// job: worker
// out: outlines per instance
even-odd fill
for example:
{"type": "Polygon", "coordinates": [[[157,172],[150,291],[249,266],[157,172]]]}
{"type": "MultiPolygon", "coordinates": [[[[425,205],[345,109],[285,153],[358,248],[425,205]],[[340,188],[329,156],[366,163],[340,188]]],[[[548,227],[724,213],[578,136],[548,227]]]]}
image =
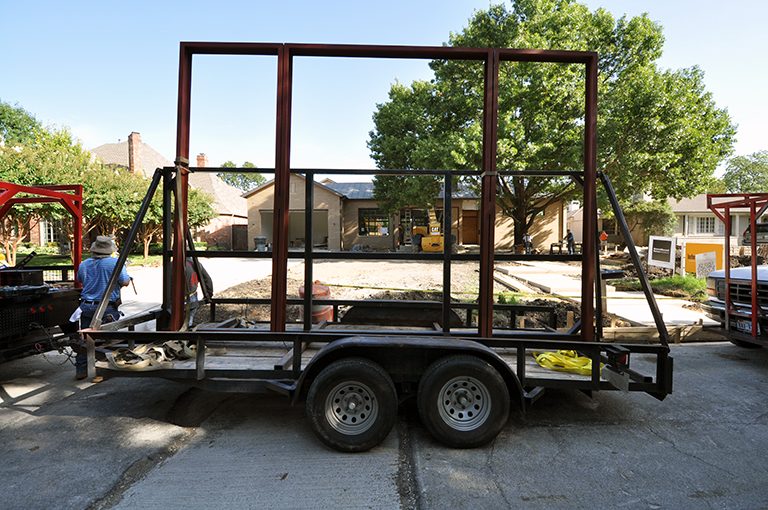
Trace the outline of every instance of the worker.
{"type": "Polygon", "coordinates": [[[187,285],[187,298],[189,305],[189,316],[188,325],[190,328],[193,324],[194,317],[199,307],[199,300],[197,295],[200,278],[202,278],[205,286],[209,293],[213,293],[212,280],[209,274],[198,260],[198,264],[200,271],[199,275],[195,267],[194,260],[190,257],[186,258],[185,274],[187,285]]]}
{"type": "Polygon", "coordinates": [[[523,238],[524,248],[525,254],[531,254],[533,249],[532,239],[529,233],[526,231],[524,234],[523,238]]]}
{"type": "Polygon", "coordinates": [[[570,229],[568,229],[566,235],[564,239],[566,242],[567,246],[568,254],[571,255],[575,254],[575,241],[574,236],[570,229]]]}
{"type": "MultiPolygon", "coordinates": [[[[90,247],[91,257],[81,263],[77,272],[77,277],[82,286],[80,305],[70,319],[71,323],[79,321],[81,329],[89,328],[106,289],[113,271],[118,262],[117,258],[111,257],[117,250],[115,243],[110,236],[98,236],[90,247]]],[[[119,286],[127,286],[132,280],[123,266],[119,273],[117,283],[108,296],[108,302],[101,321],[105,323],[116,321],[120,318],[121,313],[118,309],[121,303],[119,286]]],[[[86,379],[87,373],[87,361],[86,350],[83,341],[79,339],[71,346],[76,353],[76,380],[86,379]]]]}

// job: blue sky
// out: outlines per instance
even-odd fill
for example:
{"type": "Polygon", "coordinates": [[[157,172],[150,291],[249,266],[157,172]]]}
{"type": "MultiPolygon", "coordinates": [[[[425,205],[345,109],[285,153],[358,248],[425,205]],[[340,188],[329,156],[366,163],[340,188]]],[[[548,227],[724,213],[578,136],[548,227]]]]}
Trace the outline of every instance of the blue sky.
{"type": "MultiPolygon", "coordinates": [[[[451,32],[461,31],[474,10],[488,7],[489,1],[442,0],[369,2],[335,1],[133,1],[36,1],[0,0],[0,99],[23,106],[46,124],[69,128],[89,148],[123,139],[133,130],[170,160],[174,158],[178,45],[181,40],[295,42],[373,44],[441,45],[451,32]]],[[[768,83],[764,52],[768,45],[768,2],[761,0],[736,0],[729,2],[706,0],[585,0],[589,8],[605,7],[616,16],[646,12],[664,27],[666,42],[661,66],[667,68],[698,66],[706,72],[705,81],[719,106],[726,107],[739,127],[736,155],[767,149],[768,83]]],[[[292,161],[293,167],[373,168],[366,145],[375,103],[384,101],[391,82],[430,77],[425,61],[388,61],[299,59],[295,64],[292,161]]],[[[276,58],[268,57],[204,57],[196,57],[193,67],[191,154],[206,153],[212,166],[230,159],[238,163],[248,160],[262,167],[273,166],[276,58]]]]}

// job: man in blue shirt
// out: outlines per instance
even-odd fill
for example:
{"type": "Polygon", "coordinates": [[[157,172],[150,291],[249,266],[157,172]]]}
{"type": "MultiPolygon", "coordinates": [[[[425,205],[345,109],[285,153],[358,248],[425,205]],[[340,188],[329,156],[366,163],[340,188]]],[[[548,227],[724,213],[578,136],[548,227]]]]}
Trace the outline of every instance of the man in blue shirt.
{"type": "MultiPolygon", "coordinates": [[[[98,236],[90,249],[92,256],[80,264],[77,273],[77,277],[82,286],[80,305],[80,327],[85,328],[89,327],[108,284],[111,275],[117,263],[117,259],[111,256],[116,250],[115,242],[108,236],[98,236]]],[[[109,295],[109,301],[102,318],[103,323],[117,321],[121,315],[118,309],[120,302],[120,288],[116,284],[109,295]]],[[[76,380],[84,379],[87,375],[87,360],[86,351],[83,346],[75,346],[76,358],[76,380]]],[[[131,280],[125,268],[121,267],[118,279],[118,285],[127,286],[131,280]]]]}

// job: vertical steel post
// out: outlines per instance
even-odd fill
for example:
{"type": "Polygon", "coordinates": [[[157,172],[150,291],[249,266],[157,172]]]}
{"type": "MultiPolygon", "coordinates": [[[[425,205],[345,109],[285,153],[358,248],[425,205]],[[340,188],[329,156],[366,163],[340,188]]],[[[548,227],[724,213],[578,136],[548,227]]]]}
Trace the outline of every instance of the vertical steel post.
{"type": "Polygon", "coordinates": [[[451,273],[452,235],[452,177],[449,171],[443,174],[444,178],[443,209],[443,264],[442,315],[443,319],[442,330],[445,335],[450,334],[451,300],[451,273]]]}
{"type": "Polygon", "coordinates": [[[73,257],[73,265],[74,275],[73,279],[79,288],[80,284],[77,280],[77,274],[78,268],[82,260],[82,185],[75,185],[76,200],[72,202],[74,210],[72,213],[74,222],[73,235],[73,246],[74,250],[73,257]]]}
{"type": "Polygon", "coordinates": [[[287,292],[288,229],[290,200],[290,145],[291,123],[292,56],[289,48],[285,45],[278,48],[278,72],[277,97],[275,174],[273,228],[273,236],[271,308],[271,332],[285,332],[287,292]]]}
{"type": "Polygon", "coordinates": [[[170,328],[174,330],[180,330],[184,324],[185,317],[184,308],[186,296],[185,257],[185,234],[187,230],[188,170],[189,160],[189,149],[191,82],[192,52],[182,43],[180,49],[177,132],[177,141],[175,165],[176,169],[176,199],[174,205],[173,228],[173,254],[171,276],[171,306],[170,328]]]}
{"type": "Polygon", "coordinates": [[[498,114],[498,96],[499,54],[497,50],[489,49],[485,62],[484,96],[483,119],[483,143],[481,196],[480,213],[481,217],[480,240],[480,268],[478,321],[479,333],[480,337],[491,337],[493,330],[493,281],[494,249],[495,241],[494,236],[497,174],[496,169],[498,114]]]}
{"type": "Polygon", "coordinates": [[[583,200],[584,204],[583,217],[582,260],[581,330],[581,339],[585,341],[593,341],[595,337],[594,310],[595,261],[596,215],[596,209],[597,123],[597,77],[598,69],[597,55],[593,54],[586,64],[584,160],[584,175],[583,200]]]}
{"type": "Polygon", "coordinates": [[[166,330],[169,323],[169,318],[168,314],[170,310],[171,296],[171,285],[172,279],[170,262],[171,260],[170,251],[172,231],[172,222],[171,217],[172,201],[171,190],[173,183],[170,169],[164,167],[163,172],[163,188],[162,192],[163,208],[163,222],[162,227],[163,231],[162,244],[163,269],[162,276],[163,289],[162,298],[162,311],[164,315],[158,323],[158,330],[166,330]]]}
{"type": "Polygon", "coordinates": [[[751,250],[751,334],[754,339],[757,335],[758,323],[758,317],[760,310],[758,302],[757,273],[757,245],[756,210],[756,204],[754,200],[750,200],[750,204],[751,250]]]}
{"type": "MultiPolygon", "coordinates": [[[[726,332],[730,330],[730,314],[731,310],[730,287],[730,271],[731,267],[730,262],[730,245],[731,227],[729,219],[730,217],[730,208],[726,205],[724,209],[724,215],[723,219],[725,226],[725,238],[724,253],[726,254],[724,271],[725,279],[724,283],[725,285],[724,293],[725,291],[725,318],[724,316],[726,332]]],[[[680,262],[685,268],[685,262],[684,260],[680,262]]]]}
{"type": "Polygon", "coordinates": [[[308,170],[305,176],[305,236],[304,259],[305,268],[304,289],[304,307],[303,314],[305,331],[310,331],[312,327],[312,313],[311,313],[313,297],[313,254],[312,227],[314,199],[314,173],[308,170]]]}

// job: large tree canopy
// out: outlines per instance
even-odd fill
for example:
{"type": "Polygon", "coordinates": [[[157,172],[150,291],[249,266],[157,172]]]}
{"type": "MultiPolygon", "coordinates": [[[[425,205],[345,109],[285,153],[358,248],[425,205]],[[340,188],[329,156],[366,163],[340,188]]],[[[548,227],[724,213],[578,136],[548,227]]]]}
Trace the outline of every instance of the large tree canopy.
{"type": "Polygon", "coordinates": [[[761,151],[745,156],[738,156],[729,160],[726,170],[723,176],[723,181],[727,192],[732,193],[764,193],[768,192],[768,151],[761,151]]]}
{"type": "Polygon", "coordinates": [[[6,102],[0,101],[0,145],[5,144],[12,146],[17,144],[26,142],[34,138],[35,133],[41,126],[39,122],[34,116],[19,106],[14,106],[6,102]]]}
{"type": "MultiPolygon", "coordinates": [[[[730,153],[735,130],[726,111],[718,108],[703,84],[703,73],[696,67],[679,70],[660,70],[656,63],[662,52],[663,38],[661,27],[646,16],[616,19],[604,9],[593,11],[571,0],[517,0],[510,9],[500,4],[475,13],[461,32],[449,35],[449,46],[558,49],[596,51],[599,56],[598,169],[609,174],[620,197],[626,200],[643,192],[657,199],[687,197],[704,190],[719,162],[730,153]]],[[[396,82],[391,88],[388,101],[378,105],[369,142],[372,156],[380,168],[405,168],[480,169],[482,149],[483,66],[474,62],[437,60],[430,63],[435,79],[404,85],[396,82]]],[[[501,66],[499,80],[498,168],[513,170],[573,170],[582,168],[584,125],[584,68],[579,65],[504,62],[501,66]]],[[[547,205],[573,190],[560,178],[499,178],[498,206],[515,220],[515,242],[519,244],[533,220],[547,205]]],[[[394,178],[376,177],[375,196],[390,208],[399,203],[385,183],[394,178]]]]}
{"type": "MultiPolygon", "coordinates": [[[[257,187],[267,181],[262,174],[249,172],[220,172],[216,175],[227,183],[245,192],[257,187]]],[[[221,168],[237,168],[236,164],[230,160],[221,164],[221,168]]],[[[247,161],[242,164],[241,168],[250,168],[257,169],[256,165],[251,162],[247,161]]]]}

